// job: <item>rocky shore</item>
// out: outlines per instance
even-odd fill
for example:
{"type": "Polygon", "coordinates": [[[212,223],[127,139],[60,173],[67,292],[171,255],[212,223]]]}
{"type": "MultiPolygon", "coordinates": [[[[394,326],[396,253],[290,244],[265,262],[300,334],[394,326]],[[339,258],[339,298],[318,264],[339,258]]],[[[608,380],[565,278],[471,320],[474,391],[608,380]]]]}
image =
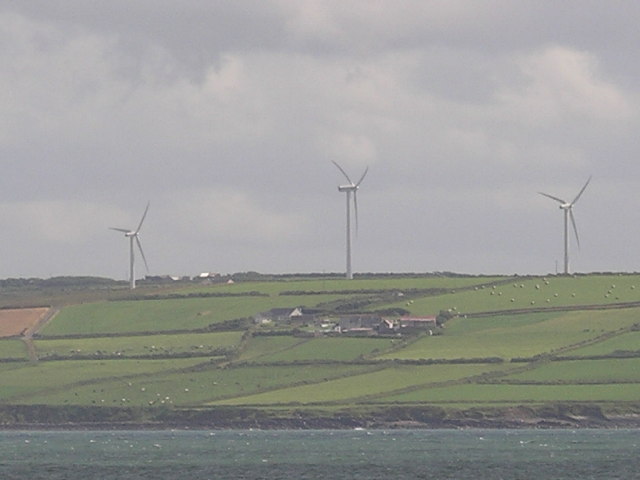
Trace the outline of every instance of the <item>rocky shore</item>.
{"type": "Polygon", "coordinates": [[[270,410],[243,408],[178,409],[104,408],[36,406],[0,406],[0,429],[11,430],[64,430],[181,429],[413,429],[457,429],[466,428],[489,429],[557,428],[568,429],[591,428],[640,428],[640,415],[631,412],[620,414],[604,414],[599,406],[588,405],[551,405],[534,408],[526,407],[456,410],[447,410],[437,407],[398,407],[371,409],[365,411],[354,409],[333,412],[301,409],[270,410]]]}

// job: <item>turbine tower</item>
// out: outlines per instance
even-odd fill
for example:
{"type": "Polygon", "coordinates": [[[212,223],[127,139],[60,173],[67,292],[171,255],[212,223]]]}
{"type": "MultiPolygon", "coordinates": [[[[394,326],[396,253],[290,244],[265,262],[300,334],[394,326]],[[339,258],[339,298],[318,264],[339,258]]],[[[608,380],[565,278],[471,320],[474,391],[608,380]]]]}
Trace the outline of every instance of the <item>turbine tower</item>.
{"type": "Polygon", "coordinates": [[[564,211],[564,274],[569,275],[569,228],[568,226],[570,218],[578,247],[580,246],[577,228],[572,208],[584,192],[592,177],[589,178],[577,195],[570,203],[562,199],[539,191],[538,193],[560,203],[559,208],[564,211]]]}
{"type": "Polygon", "coordinates": [[[340,165],[336,162],[332,161],[334,164],[346,178],[349,183],[338,187],[338,191],[346,193],[346,279],[352,279],[353,277],[351,262],[351,195],[353,192],[353,200],[355,217],[356,231],[357,233],[358,223],[358,215],[357,190],[364,179],[368,171],[368,166],[356,184],[349,177],[340,165]]]}
{"type": "Polygon", "coordinates": [[[129,238],[130,248],[130,289],[135,289],[135,274],[134,265],[135,261],[134,248],[134,241],[136,242],[146,268],[148,272],[148,266],[139,238],[139,233],[148,211],[149,207],[149,203],[148,203],[136,230],[125,229],[121,228],[110,227],[110,229],[122,232],[129,238]]]}

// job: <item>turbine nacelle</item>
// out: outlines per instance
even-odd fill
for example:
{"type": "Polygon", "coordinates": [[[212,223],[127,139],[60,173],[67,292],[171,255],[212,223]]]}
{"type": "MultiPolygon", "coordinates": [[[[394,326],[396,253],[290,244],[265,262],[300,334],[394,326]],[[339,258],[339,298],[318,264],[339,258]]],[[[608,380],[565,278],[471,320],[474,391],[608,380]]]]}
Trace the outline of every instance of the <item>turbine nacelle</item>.
{"type": "Polygon", "coordinates": [[[354,192],[358,190],[359,188],[359,186],[355,185],[344,185],[342,186],[338,186],[338,190],[341,192],[354,192]]]}

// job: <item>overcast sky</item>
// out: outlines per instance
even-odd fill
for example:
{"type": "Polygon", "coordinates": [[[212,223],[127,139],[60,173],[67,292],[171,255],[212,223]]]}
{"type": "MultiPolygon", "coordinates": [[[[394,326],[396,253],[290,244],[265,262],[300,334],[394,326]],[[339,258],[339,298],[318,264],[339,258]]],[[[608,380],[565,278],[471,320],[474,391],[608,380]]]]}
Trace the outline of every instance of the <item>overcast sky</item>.
{"type": "Polygon", "coordinates": [[[640,271],[640,1],[558,0],[253,0],[0,0],[0,278],[92,275],[123,279],[128,277],[128,240],[108,227],[135,228],[148,201],[152,204],[140,234],[151,274],[194,275],[205,270],[226,273],[253,270],[266,273],[340,272],[345,270],[345,195],[336,188],[346,180],[330,161],[338,161],[355,181],[368,165],[369,171],[358,192],[359,232],[353,246],[354,272],[550,273],[563,266],[562,213],[555,202],[538,194],[539,190],[571,201],[591,174],[593,179],[574,209],[580,236],[580,251],[572,237],[571,268],[578,271],[640,271]]]}

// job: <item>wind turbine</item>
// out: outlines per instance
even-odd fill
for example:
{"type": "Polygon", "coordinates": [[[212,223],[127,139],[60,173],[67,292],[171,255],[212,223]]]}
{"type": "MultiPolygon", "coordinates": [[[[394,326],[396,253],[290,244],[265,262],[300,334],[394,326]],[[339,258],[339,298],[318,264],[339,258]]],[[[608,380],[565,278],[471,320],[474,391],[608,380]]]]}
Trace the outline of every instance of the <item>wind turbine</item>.
{"type": "Polygon", "coordinates": [[[358,215],[357,190],[364,179],[368,171],[368,166],[358,181],[359,182],[354,183],[340,165],[336,162],[332,161],[334,164],[346,178],[349,183],[338,187],[338,191],[346,193],[346,279],[352,279],[353,277],[351,265],[351,195],[353,192],[353,200],[355,217],[356,231],[357,233],[358,223],[358,215]]]}
{"type": "Polygon", "coordinates": [[[139,238],[139,233],[148,211],[150,203],[148,203],[136,230],[125,229],[121,228],[110,227],[110,229],[124,233],[129,239],[130,247],[130,289],[135,289],[135,280],[134,265],[135,261],[134,248],[134,241],[136,242],[146,268],[148,272],[148,267],[147,263],[139,238]]]}
{"type": "Polygon", "coordinates": [[[572,209],[583,193],[591,180],[591,176],[589,178],[577,195],[570,203],[562,199],[539,191],[538,193],[560,203],[559,208],[564,211],[564,274],[569,275],[569,235],[568,231],[569,229],[568,224],[570,218],[578,247],[580,246],[579,238],[576,224],[572,209]]]}

